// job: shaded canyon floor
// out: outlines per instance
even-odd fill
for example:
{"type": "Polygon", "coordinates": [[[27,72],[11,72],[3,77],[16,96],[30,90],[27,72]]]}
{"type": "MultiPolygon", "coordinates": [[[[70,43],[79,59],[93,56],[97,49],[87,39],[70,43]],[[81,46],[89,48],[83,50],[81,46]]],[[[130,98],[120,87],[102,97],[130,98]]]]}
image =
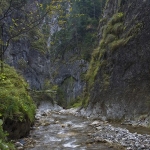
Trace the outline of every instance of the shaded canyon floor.
{"type": "Polygon", "coordinates": [[[19,140],[16,144],[17,149],[34,150],[119,150],[123,149],[132,150],[139,150],[143,149],[146,150],[150,150],[150,135],[146,134],[131,133],[130,131],[124,128],[119,127],[115,127],[104,121],[88,119],[81,116],[76,116],[77,112],[70,110],[71,111],[65,110],[58,106],[53,107],[48,104],[44,103],[37,109],[36,120],[35,125],[33,126],[31,131],[29,137],[19,140]]]}

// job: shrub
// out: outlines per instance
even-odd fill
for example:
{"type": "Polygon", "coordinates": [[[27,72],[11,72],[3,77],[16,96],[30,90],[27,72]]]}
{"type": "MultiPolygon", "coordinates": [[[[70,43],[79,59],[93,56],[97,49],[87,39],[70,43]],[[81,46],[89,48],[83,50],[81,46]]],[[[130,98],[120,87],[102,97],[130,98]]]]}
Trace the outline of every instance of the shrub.
{"type": "Polygon", "coordinates": [[[28,85],[21,76],[16,73],[15,69],[12,68],[7,65],[5,65],[5,73],[1,74],[0,75],[0,113],[4,119],[9,118],[11,119],[16,118],[14,119],[18,118],[18,120],[23,121],[27,115],[31,122],[33,122],[35,113],[35,106],[27,90],[28,89],[28,85]]]}
{"type": "MultiPolygon", "coordinates": [[[[13,145],[14,144],[8,143],[10,142],[7,142],[6,138],[7,134],[8,133],[4,132],[2,126],[3,122],[0,118],[0,150],[15,150],[15,149],[13,145]]],[[[0,113],[0,115],[1,115],[1,114],[0,113]]]]}

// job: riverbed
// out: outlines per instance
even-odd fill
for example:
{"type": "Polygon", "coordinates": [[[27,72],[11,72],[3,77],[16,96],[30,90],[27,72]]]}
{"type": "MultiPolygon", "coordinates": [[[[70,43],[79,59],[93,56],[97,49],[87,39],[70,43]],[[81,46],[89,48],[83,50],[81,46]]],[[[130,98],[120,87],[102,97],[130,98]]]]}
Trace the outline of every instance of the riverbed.
{"type": "Polygon", "coordinates": [[[35,117],[36,119],[35,123],[30,132],[30,134],[27,138],[19,139],[17,145],[17,149],[32,150],[121,150],[125,149],[130,150],[150,150],[150,135],[146,134],[139,134],[136,132],[131,132],[124,127],[114,126],[108,123],[107,121],[95,120],[76,115],[78,113],[74,113],[73,110],[69,111],[65,110],[58,106],[52,106],[49,104],[43,103],[38,109],[35,117]]]}
{"type": "Polygon", "coordinates": [[[90,125],[90,121],[84,118],[80,117],[76,117],[70,114],[62,114],[53,111],[47,114],[42,114],[41,119],[37,120],[35,125],[33,129],[30,133],[30,137],[32,140],[34,142],[28,145],[26,143],[26,150],[77,150],[113,150],[117,149],[112,146],[114,145],[109,145],[108,143],[104,142],[100,143],[95,141],[91,139],[92,134],[95,133],[95,129],[91,126],[90,125]]]}

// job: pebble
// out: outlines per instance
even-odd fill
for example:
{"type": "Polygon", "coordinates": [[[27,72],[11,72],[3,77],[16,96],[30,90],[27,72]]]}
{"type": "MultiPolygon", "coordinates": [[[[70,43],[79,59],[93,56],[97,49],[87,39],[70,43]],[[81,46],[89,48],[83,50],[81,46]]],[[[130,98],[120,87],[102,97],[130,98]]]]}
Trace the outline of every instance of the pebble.
{"type": "MultiPolygon", "coordinates": [[[[98,142],[103,143],[108,143],[111,145],[115,144],[120,145],[124,147],[128,150],[150,150],[150,135],[144,134],[130,133],[129,130],[122,128],[118,127],[114,127],[107,122],[108,121],[103,121],[103,122],[97,119],[98,120],[93,121],[93,122],[88,119],[90,127],[91,126],[95,129],[94,132],[86,134],[91,138],[86,141],[86,144],[90,145],[90,144],[98,142]]],[[[72,109],[66,110],[62,109],[62,110],[57,113],[60,114],[73,114],[73,115],[81,117],[80,112],[77,111],[77,109],[72,109]]],[[[47,116],[51,114],[49,110],[48,112],[42,112],[40,116],[40,114],[35,115],[37,119],[46,118],[45,116],[47,116]]],[[[63,128],[72,126],[72,124],[61,124],[60,123],[58,120],[54,120],[56,121],[52,121],[56,124],[59,124],[63,128]]],[[[22,150],[23,146],[23,144],[19,142],[16,142],[15,144],[18,150],[22,150]]],[[[44,122],[42,120],[41,124],[43,123],[43,126],[45,126],[49,125],[49,122],[44,122]]],[[[128,124],[132,123],[129,121],[127,121],[123,124],[128,124]]],[[[30,147],[34,146],[33,145],[31,142],[30,147]]],[[[133,126],[133,123],[132,124],[133,126]]]]}
{"type": "MultiPolygon", "coordinates": [[[[114,127],[111,125],[106,121],[102,122],[98,120],[96,120],[88,125],[92,126],[96,129],[94,134],[92,134],[88,135],[94,138],[89,140],[86,143],[90,144],[94,142],[106,142],[112,144],[110,143],[118,144],[123,146],[128,150],[150,150],[150,135],[144,134],[143,135],[135,133],[130,133],[129,130],[122,128],[118,127],[114,127]]],[[[75,113],[75,111],[71,112],[71,110],[67,110],[66,112],[65,109],[63,113],[68,113],[75,114],[80,117],[83,116],[79,113],[75,113]]],[[[133,124],[131,125],[135,124],[130,122],[130,120],[123,124],[133,124]]]]}
{"type": "Polygon", "coordinates": [[[99,125],[101,123],[99,121],[95,121],[93,122],[89,125],[94,126],[99,125]]]}
{"type": "Polygon", "coordinates": [[[23,147],[23,144],[19,142],[16,142],[15,145],[17,147],[23,147]]]}
{"type": "Polygon", "coordinates": [[[25,148],[21,147],[17,147],[17,150],[23,150],[25,148]]]}

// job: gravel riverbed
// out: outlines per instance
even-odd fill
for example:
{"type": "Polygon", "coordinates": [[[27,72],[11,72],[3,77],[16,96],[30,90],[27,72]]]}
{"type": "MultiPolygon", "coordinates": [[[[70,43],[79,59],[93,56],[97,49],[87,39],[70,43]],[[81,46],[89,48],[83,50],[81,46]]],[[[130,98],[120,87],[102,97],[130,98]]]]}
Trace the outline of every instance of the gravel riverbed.
{"type": "Polygon", "coordinates": [[[132,150],[150,150],[150,135],[146,134],[131,133],[127,129],[119,127],[115,127],[106,121],[102,121],[98,119],[94,120],[91,118],[86,118],[81,116],[77,109],[73,109],[65,110],[58,106],[52,106],[48,104],[43,103],[37,110],[36,119],[35,125],[33,126],[31,131],[29,137],[25,138],[19,140],[15,143],[18,150],[24,149],[25,150],[82,150],[125,150],[123,149],[132,150]]]}

